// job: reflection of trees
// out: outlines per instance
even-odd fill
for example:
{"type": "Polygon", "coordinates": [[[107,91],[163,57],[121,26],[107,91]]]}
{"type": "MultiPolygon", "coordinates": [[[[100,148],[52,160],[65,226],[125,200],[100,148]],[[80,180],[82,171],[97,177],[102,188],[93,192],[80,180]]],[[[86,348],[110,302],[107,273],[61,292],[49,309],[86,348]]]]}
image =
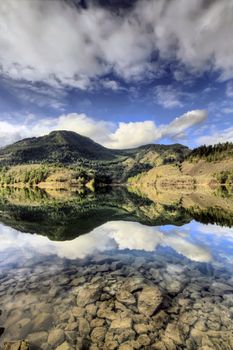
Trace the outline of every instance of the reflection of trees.
{"type": "Polygon", "coordinates": [[[206,224],[217,224],[221,226],[225,226],[232,227],[233,225],[233,217],[232,212],[229,212],[225,211],[221,208],[215,207],[211,207],[203,209],[201,209],[197,207],[192,207],[187,209],[187,212],[197,221],[206,224]]]}
{"type": "Polygon", "coordinates": [[[181,225],[190,221],[191,218],[182,207],[178,207],[175,205],[161,205],[132,193],[121,187],[112,189],[104,188],[100,191],[92,193],[90,192],[74,194],[63,192],[61,196],[53,197],[40,190],[34,194],[32,189],[24,190],[13,190],[11,189],[0,196],[0,219],[6,224],[22,231],[37,233],[48,235],[51,239],[62,240],[72,238],[84,233],[89,232],[100,225],[113,220],[123,220],[139,222],[143,224],[152,226],[168,224],[181,225]]]}
{"type": "Polygon", "coordinates": [[[168,204],[163,204],[152,201],[135,193],[129,192],[123,187],[115,187],[111,189],[107,187],[93,193],[89,191],[79,193],[63,191],[56,191],[52,195],[42,190],[29,188],[23,189],[4,188],[0,193],[0,220],[6,224],[20,231],[40,234],[45,235],[54,240],[63,240],[72,239],[82,234],[87,233],[99,226],[109,221],[118,220],[138,222],[149,226],[168,225],[168,224],[180,226],[191,221],[192,218],[199,222],[223,225],[233,227],[233,219],[232,212],[216,207],[210,207],[200,208],[198,205],[187,208],[182,207],[182,200],[168,204]]]}

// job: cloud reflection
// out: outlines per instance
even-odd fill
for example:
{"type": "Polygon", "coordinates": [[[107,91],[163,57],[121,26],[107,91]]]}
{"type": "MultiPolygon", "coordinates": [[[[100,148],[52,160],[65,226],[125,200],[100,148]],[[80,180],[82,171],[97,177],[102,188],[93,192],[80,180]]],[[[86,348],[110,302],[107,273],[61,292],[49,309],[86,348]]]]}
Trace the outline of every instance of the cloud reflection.
{"type": "Polygon", "coordinates": [[[140,250],[148,252],[153,252],[160,246],[173,248],[175,251],[193,261],[208,262],[212,260],[212,256],[208,249],[195,242],[189,241],[189,234],[172,229],[165,232],[159,227],[149,227],[135,222],[113,221],[105,224],[99,227],[87,234],[80,236],[73,240],[60,242],[51,241],[46,237],[34,234],[35,235],[20,232],[4,225],[0,225],[0,252],[5,252],[14,250],[22,253],[26,256],[39,254],[46,255],[50,255],[54,254],[61,258],[70,258],[68,259],[84,258],[89,255],[114,249],[122,250],[126,249],[133,250],[140,250]]]}

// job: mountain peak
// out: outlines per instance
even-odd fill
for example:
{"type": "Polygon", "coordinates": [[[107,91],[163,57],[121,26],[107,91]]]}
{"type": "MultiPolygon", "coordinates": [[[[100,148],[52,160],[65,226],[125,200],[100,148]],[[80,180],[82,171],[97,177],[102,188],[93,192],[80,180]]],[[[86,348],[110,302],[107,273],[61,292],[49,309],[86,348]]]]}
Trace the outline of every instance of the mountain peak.
{"type": "Polygon", "coordinates": [[[53,131],[49,134],[44,136],[24,139],[6,147],[0,150],[0,163],[18,164],[27,163],[51,162],[68,163],[74,163],[80,159],[97,160],[110,160],[116,158],[116,153],[112,150],[106,148],[100,145],[89,138],[78,134],[72,131],[62,130],[56,130],[58,131],[53,131]]]}

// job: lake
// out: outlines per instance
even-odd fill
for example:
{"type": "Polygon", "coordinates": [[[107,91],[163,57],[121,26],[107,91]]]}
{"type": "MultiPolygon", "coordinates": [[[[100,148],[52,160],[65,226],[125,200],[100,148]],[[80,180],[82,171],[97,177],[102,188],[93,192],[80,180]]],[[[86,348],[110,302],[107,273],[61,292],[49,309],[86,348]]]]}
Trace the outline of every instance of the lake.
{"type": "Polygon", "coordinates": [[[103,189],[98,193],[85,193],[49,192],[29,189],[3,189],[0,198],[0,308],[1,346],[6,341],[27,339],[31,345],[30,349],[51,349],[68,350],[72,349],[113,350],[147,349],[170,350],[176,349],[233,350],[233,219],[232,198],[195,194],[158,196],[152,200],[122,188],[103,189]]]}

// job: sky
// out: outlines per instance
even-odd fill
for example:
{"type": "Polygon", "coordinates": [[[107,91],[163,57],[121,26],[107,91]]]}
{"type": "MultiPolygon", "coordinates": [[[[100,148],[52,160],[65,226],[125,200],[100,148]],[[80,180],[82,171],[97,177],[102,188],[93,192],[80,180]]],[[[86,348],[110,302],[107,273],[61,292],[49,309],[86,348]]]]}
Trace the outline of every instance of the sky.
{"type": "Polygon", "coordinates": [[[107,147],[114,148],[129,148],[151,143],[182,143],[192,148],[204,144],[214,144],[218,142],[233,141],[233,1],[225,0],[88,0],[0,0],[0,147],[11,143],[23,138],[44,135],[54,130],[72,130],[89,137],[107,147]]]}

